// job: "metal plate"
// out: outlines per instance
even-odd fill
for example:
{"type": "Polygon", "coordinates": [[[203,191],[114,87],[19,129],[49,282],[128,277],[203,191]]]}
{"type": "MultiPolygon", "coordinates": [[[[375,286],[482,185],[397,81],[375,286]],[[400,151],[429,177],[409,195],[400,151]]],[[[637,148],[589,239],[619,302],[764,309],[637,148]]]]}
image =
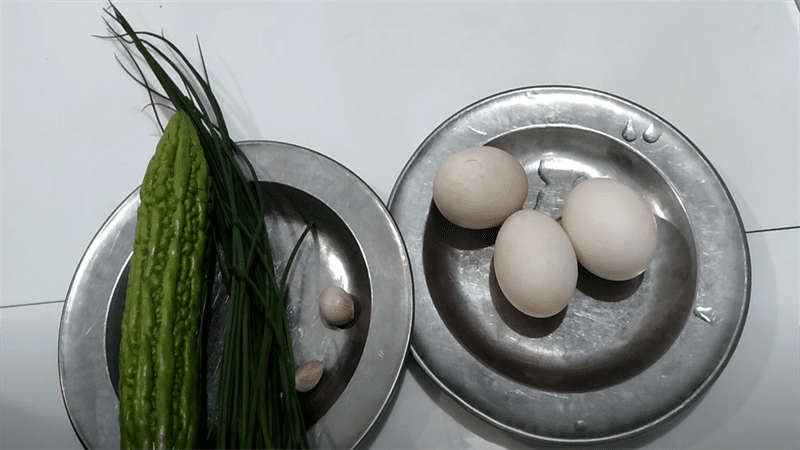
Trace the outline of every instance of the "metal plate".
{"type": "Polygon", "coordinates": [[[695,401],[717,378],[734,350],[744,325],[750,292],[750,262],[743,226],[730,194],[709,162],[687,138],[660,117],[631,102],[600,92],[575,87],[533,87],[506,92],[479,101],[446,120],[421,144],[398,179],[388,204],[407,245],[415,282],[415,315],[410,348],[417,361],[442,389],[473,413],[504,430],[537,440],[562,444],[600,444],[630,437],[668,421],[695,401]],[[612,177],[636,189],[653,209],[658,221],[658,251],[648,271],[628,282],[606,282],[581,269],[576,292],[565,310],[549,319],[533,319],[516,311],[500,293],[492,268],[493,244],[498,228],[476,231],[459,228],[445,220],[432,202],[432,181],[439,164],[456,151],[481,144],[497,147],[516,156],[528,174],[530,188],[526,207],[541,210],[558,219],[565,196],[582,178],[612,177]]]}
{"type": "MultiPolygon", "coordinates": [[[[268,204],[267,227],[279,275],[295,243],[311,219],[318,227],[305,238],[290,273],[288,285],[288,312],[296,364],[313,359],[323,360],[326,369],[318,387],[300,397],[311,425],[308,435],[312,448],[353,448],[362,440],[392,397],[408,350],[413,314],[413,287],[406,251],[399,233],[385,206],[370,188],[345,167],[311,150],[276,142],[251,141],[238,144],[255,168],[268,204]],[[318,297],[322,290],[334,283],[354,296],[357,316],[353,323],[341,329],[328,326],[319,317],[318,297]]],[[[115,386],[118,379],[118,351],[129,260],[131,256],[139,198],[138,188],[117,208],[96,235],[77,268],[66,298],[59,335],[59,368],[62,393],[70,419],[82,443],[89,448],[113,448],[119,446],[118,399],[115,386]]],[[[227,295],[218,275],[214,290],[213,313],[208,328],[208,412],[213,411],[226,315],[227,295]]]]}

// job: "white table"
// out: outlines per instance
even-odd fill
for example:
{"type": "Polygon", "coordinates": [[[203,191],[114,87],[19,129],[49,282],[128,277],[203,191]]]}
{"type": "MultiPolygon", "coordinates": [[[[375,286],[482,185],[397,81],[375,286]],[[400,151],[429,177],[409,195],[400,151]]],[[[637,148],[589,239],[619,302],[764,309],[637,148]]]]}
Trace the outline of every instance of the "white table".
{"type": "MultiPolygon", "coordinates": [[[[632,100],[664,117],[690,138],[714,164],[733,195],[748,233],[752,264],[751,306],[743,336],[726,370],[700,402],[664,429],[618,446],[653,448],[800,448],[800,340],[798,324],[798,253],[800,246],[798,135],[798,9],[793,1],[756,3],[690,2],[442,4],[376,3],[331,4],[241,3],[119,3],[120,10],[139,28],[163,32],[195,59],[195,34],[200,38],[212,82],[230,122],[234,139],[267,139],[296,143],[330,156],[361,176],[385,202],[397,177],[418,144],[442,121],[471,102],[504,90],[530,85],[565,84],[599,89],[632,100]]],[[[159,136],[145,93],[114,61],[115,43],[90,36],[103,33],[102,2],[2,3],[2,296],[0,300],[0,448],[81,447],[65,413],[57,376],[57,344],[59,321],[68,284],[85,248],[108,215],[139,183],[159,136]]],[[[404,371],[396,399],[364,445],[375,448],[541,448],[496,429],[470,414],[443,393],[412,360],[404,371]]]]}

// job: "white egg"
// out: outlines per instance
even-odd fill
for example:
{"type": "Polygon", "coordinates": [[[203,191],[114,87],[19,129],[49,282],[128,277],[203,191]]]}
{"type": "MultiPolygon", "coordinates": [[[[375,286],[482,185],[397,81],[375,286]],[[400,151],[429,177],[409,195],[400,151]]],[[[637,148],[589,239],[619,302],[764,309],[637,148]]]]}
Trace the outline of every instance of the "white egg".
{"type": "Polygon", "coordinates": [[[584,181],[572,189],[564,203],[561,224],[571,241],[579,262],[590,272],[604,279],[619,281],[631,279],[643,273],[649,266],[654,256],[657,244],[657,224],[651,208],[633,189],[615,180],[598,178],[584,181]]]}
{"type": "Polygon", "coordinates": [[[494,247],[494,269],[499,287],[511,304],[520,311],[530,316],[541,318],[553,316],[565,308],[576,288],[578,272],[576,257],[569,239],[558,223],[549,216],[541,212],[532,210],[521,210],[509,217],[500,228],[494,247]]]}
{"type": "Polygon", "coordinates": [[[509,216],[522,208],[527,198],[528,190],[528,179],[523,167],[514,156],[502,150],[491,147],[476,147],[466,149],[452,155],[441,164],[436,173],[433,183],[433,198],[436,205],[445,218],[458,226],[471,229],[489,228],[498,225],[509,216]]]}

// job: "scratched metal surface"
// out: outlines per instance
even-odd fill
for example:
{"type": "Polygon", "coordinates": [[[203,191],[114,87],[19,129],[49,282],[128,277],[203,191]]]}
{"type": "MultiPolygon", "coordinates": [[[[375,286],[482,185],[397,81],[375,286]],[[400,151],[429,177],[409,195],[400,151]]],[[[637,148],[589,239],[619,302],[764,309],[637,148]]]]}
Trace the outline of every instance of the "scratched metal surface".
{"type": "MultiPolygon", "coordinates": [[[[307,419],[313,424],[308,433],[311,448],[353,448],[363,439],[392,397],[406,356],[410,337],[413,306],[411,273],[402,239],[384,205],[366,184],[344,167],[322,155],[306,149],[276,142],[250,141],[239,144],[254,167],[261,183],[268,209],[266,221],[277,271],[280,275],[296,241],[311,220],[318,226],[302,243],[287,282],[288,312],[296,364],[314,359],[323,360],[325,371],[319,385],[300,397],[307,419]],[[333,283],[351,293],[356,305],[356,319],[344,328],[330,327],[319,318],[318,295],[333,283]]],[[[119,446],[118,405],[118,352],[129,260],[133,243],[139,197],[137,189],[121,204],[95,236],[76,271],[65,304],[59,336],[59,372],[63,398],[72,423],[84,446],[91,448],[114,448],[119,446]]],[[[208,323],[207,360],[208,396],[205,409],[209,422],[214,407],[227,309],[227,294],[218,273],[214,288],[211,319],[208,323]]]]}
{"type": "Polygon", "coordinates": [[[730,194],[708,161],[686,137],[658,116],[641,107],[608,94],[571,87],[531,87],[499,94],[470,105],[444,122],[417,149],[395,185],[388,205],[407,244],[415,285],[415,314],[410,350],[423,368],[445,391],[474,414],[503,429],[535,440],[563,444],[598,444],[630,437],[662,424],[696,401],[718,376],[734,350],[744,325],[750,294],[750,264],[744,229],[730,194]],[[432,181],[439,164],[458,149],[489,144],[517,156],[528,174],[530,189],[526,207],[542,210],[558,220],[563,202],[571,187],[585,178],[606,177],[617,179],[637,190],[651,206],[658,221],[658,253],[645,274],[626,282],[607,282],[581,270],[576,292],[565,310],[550,319],[534,319],[517,312],[499,292],[492,268],[493,243],[498,229],[475,231],[458,228],[446,221],[432,202],[432,181]]]}

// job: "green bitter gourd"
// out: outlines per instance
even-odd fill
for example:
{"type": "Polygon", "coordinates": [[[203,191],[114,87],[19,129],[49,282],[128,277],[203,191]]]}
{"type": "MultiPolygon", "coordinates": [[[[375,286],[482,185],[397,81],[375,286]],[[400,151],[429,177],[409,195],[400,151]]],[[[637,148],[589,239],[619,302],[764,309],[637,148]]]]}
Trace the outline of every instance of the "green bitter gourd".
{"type": "Polygon", "coordinates": [[[187,114],[178,110],[169,121],[147,168],[141,188],[133,256],[130,265],[119,357],[120,377],[119,383],[121,448],[194,448],[197,437],[199,404],[201,311],[204,303],[204,282],[210,183],[207,163],[195,130],[187,114]]]}

